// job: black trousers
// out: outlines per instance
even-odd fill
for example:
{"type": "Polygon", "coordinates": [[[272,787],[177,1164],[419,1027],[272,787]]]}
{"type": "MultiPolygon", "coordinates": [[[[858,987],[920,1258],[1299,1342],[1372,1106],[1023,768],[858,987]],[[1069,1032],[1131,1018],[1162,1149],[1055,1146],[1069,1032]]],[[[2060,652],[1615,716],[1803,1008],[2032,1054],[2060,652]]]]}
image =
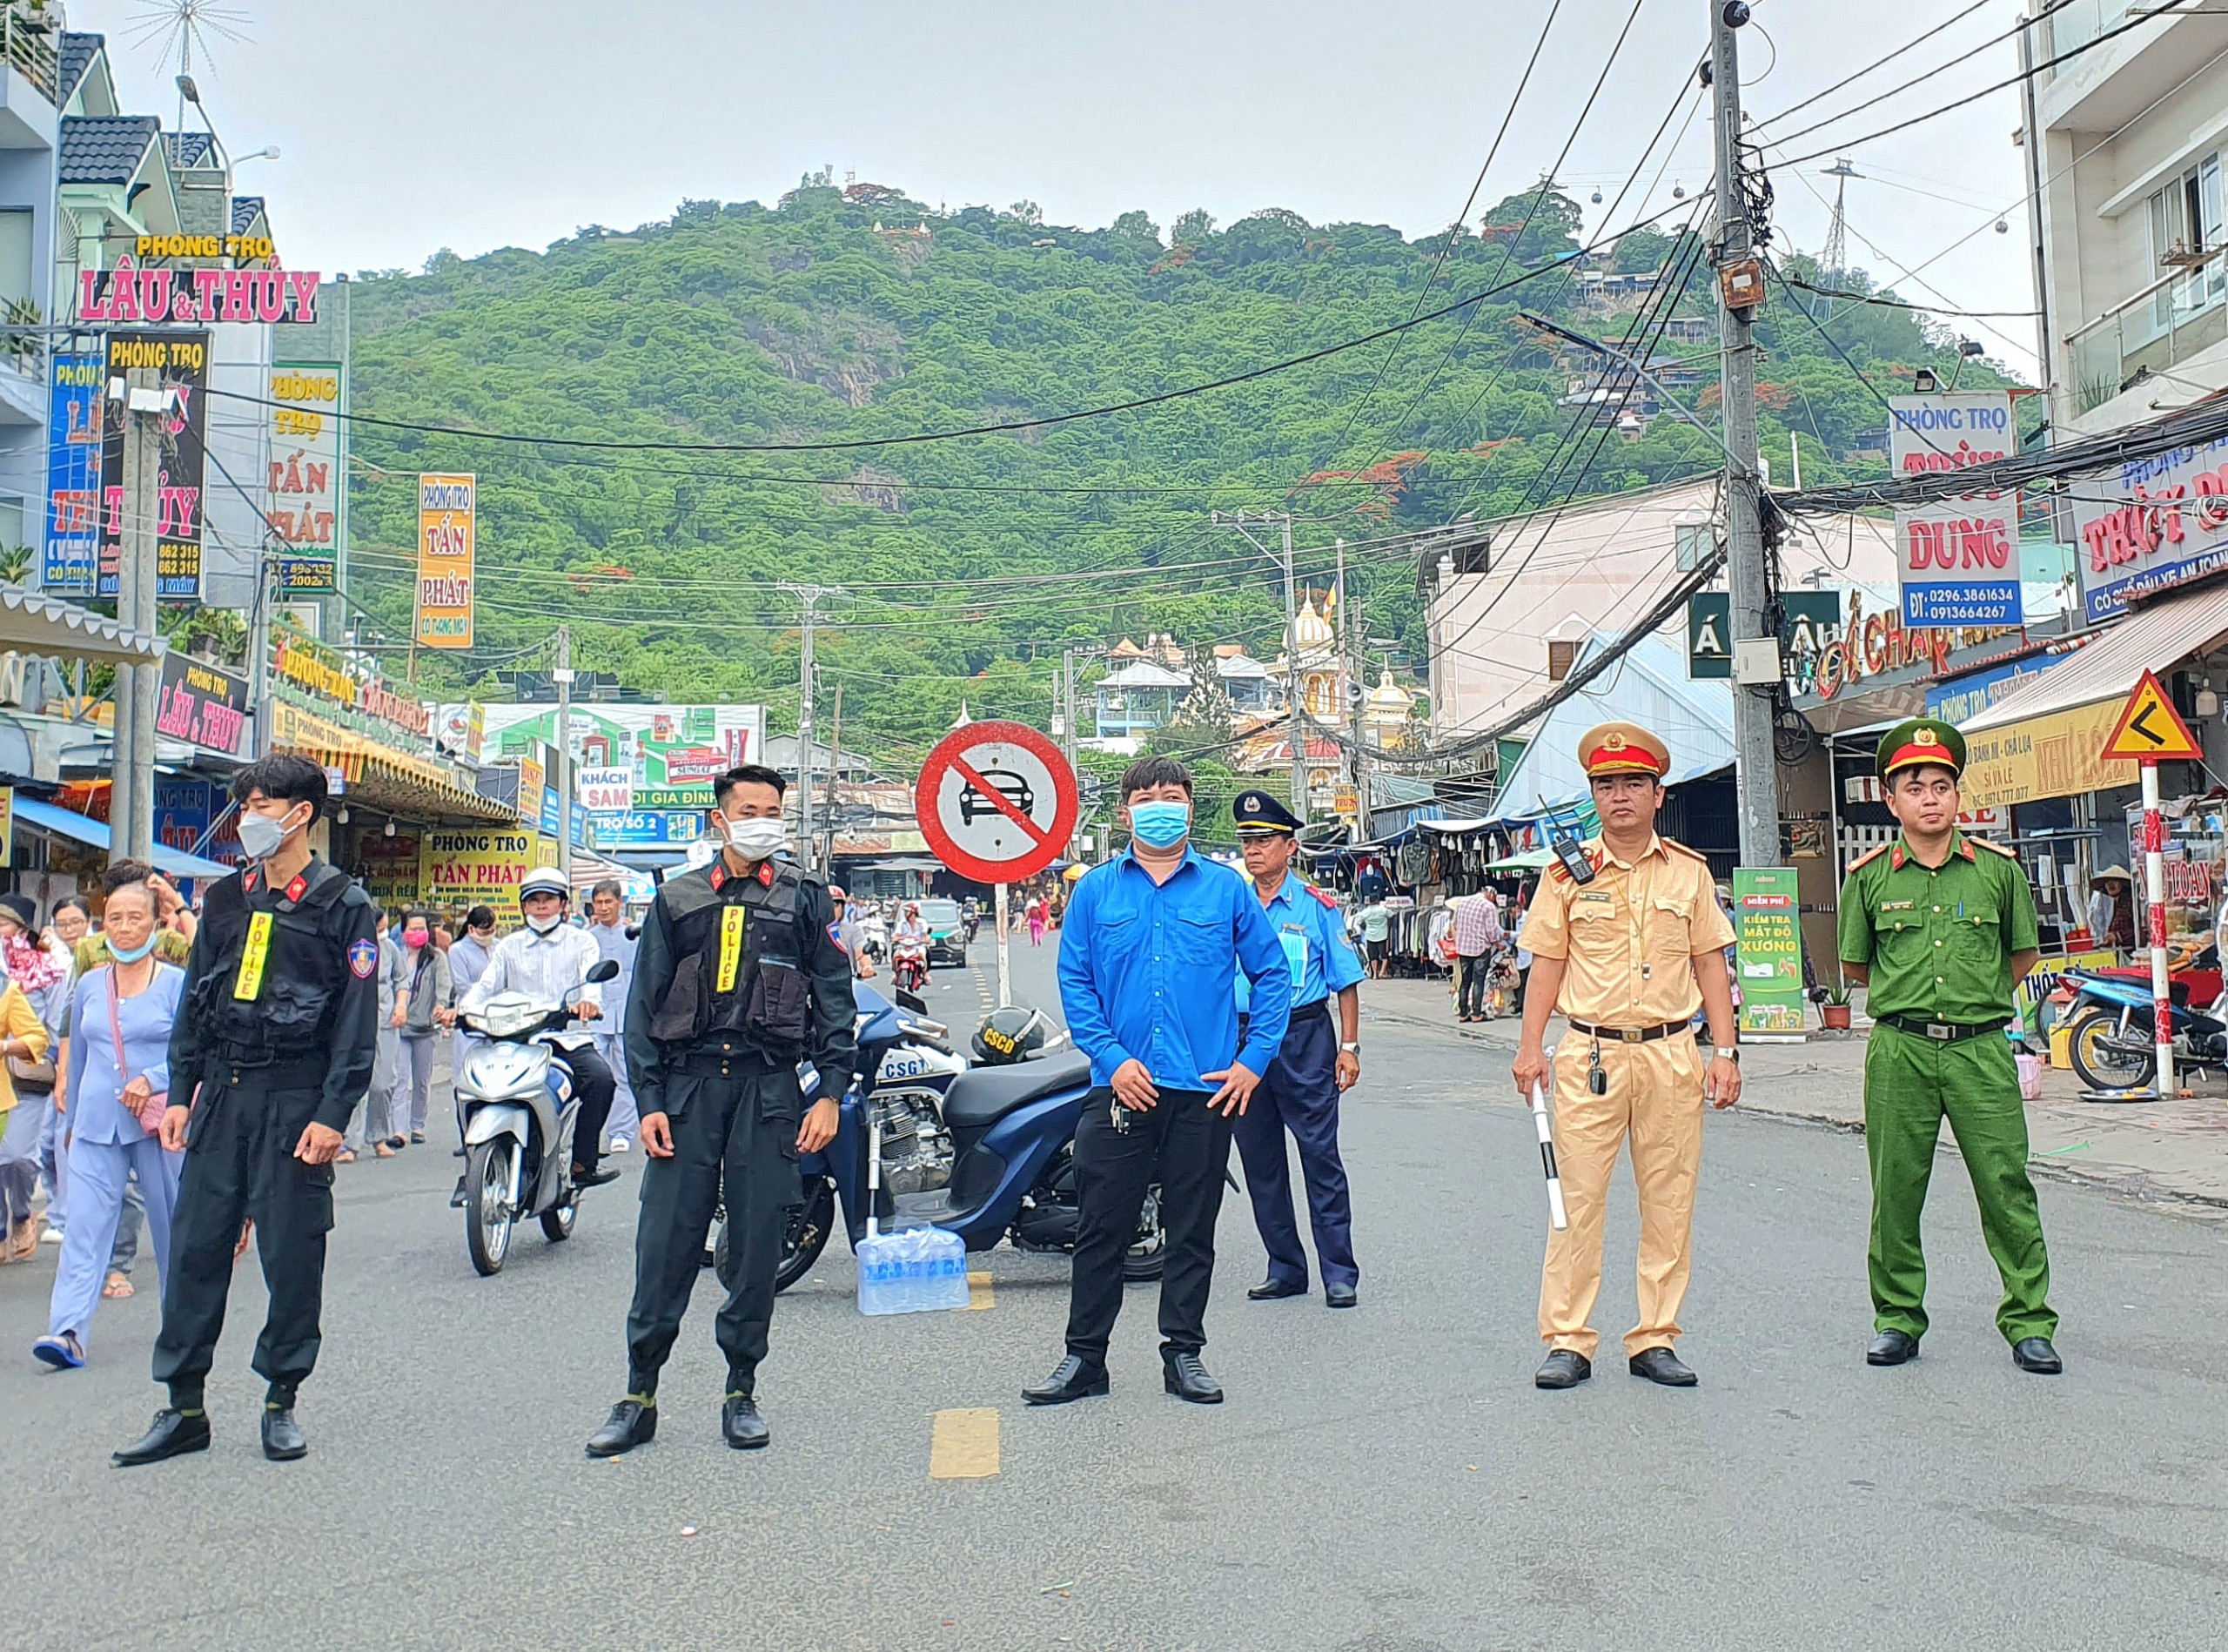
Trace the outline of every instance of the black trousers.
{"type": "Polygon", "coordinates": [[[1073,1262],[1068,1349],[1094,1364],[1103,1364],[1123,1297],[1124,1255],[1134,1242],[1145,1192],[1157,1179],[1167,1242],[1158,1311],[1163,1353],[1198,1352],[1205,1346],[1204,1317],[1212,1279],[1215,1229],[1222,1199],[1231,1135],[1230,1119],[1206,1106],[1207,1091],[1162,1090],[1153,1108],[1142,1113],[1122,1108],[1123,1129],[1117,1129],[1109,1113],[1115,1104],[1111,1090],[1096,1089],[1087,1097],[1075,1139],[1074,1158],[1080,1210],[1080,1230],[1073,1262]]]}
{"type": "Polygon", "coordinates": [[[777,1270],[789,1211],[801,1199],[796,1141],[803,1104],[795,1069],[753,1055],[740,1055],[723,1064],[730,1071],[682,1075],[668,1085],[666,1111],[673,1130],[674,1157],[647,1159],[641,1184],[636,1246],[636,1281],[627,1325],[630,1393],[654,1394],[699,1273],[712,1215],[724,1185],[731,1254],[726,1294],[716,1318],[716,1339],[728,1362],[728,1392],[753,1393],[756,1369],[767,1353],[777,1270]]]}
{"type": "Polygon", "coordinates": [[[573,1164],[594,1172],[600,1161],[605,1125],[616,1093],[616,1076],[607,1063],[592,1044],[584,1044],[575,1051],[557,1046],[552,1053],[572,1074],[572,1091],[580,1103],[573,1139],[573,1164]]]}
{"type": "Polygon", "coordinates": [[[253,1069],[216,1067],[205,1071],[192,1114],[172,1225],[169,1269],[152,1363],[154,1380],[168,1386],[173,1407],[198,1410],[224,1319],[243,1221],[251,1219],[270,1303],[254,1352],[252,1367],[268,1381],[270,1400],[291,1405],[295,1387],[312,1373],[320,1345],[319,1319],[327,1234],[333,1224],[332,1165],[310,1165],[292,1155],[322,1097],[319,1088],[265,1088],[253,1069]]]}
{"type": "Polygon", "coordinates": [[[1457,959],[1458,980],[1458,1015],[1463,1017],[1483,1016],[1491,962],[1490,955],[1459,955],[1457,959]]]}

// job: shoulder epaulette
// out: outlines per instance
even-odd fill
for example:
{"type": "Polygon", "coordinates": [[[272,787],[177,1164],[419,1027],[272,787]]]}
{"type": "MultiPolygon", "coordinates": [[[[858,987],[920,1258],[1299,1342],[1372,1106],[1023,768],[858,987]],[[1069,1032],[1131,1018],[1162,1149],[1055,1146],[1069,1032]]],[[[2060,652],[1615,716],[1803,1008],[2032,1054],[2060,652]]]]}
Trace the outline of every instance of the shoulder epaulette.
{"type": "Polygon", "coordinates": [[[1305,884],[1304,889],[1325,908],[1335,911],[1339,905],[1337,897],[1324,889],[1310,884],[1305,884]]]}
{"type": "Polygon", "coordinates": [[[1682,855],[1708,865],[1708,857],[1704,854],[1674,840],[1660,836],[1658,841],[1668,850],[1682,855]]]}
{"type": "Polygon", "coordinates": [[[1851,873],[1888,853],[1894,844],[1883,843],[1849,863],[1847,870],[1851,873]]]}
{"type": "Polygon", "coordinates": [[[1967,836],[1963,841],[1977,848],[1990,850],[2005,858],[2017,861],[2017,856],[2015,850],[1982,837],[1967,836]]]}

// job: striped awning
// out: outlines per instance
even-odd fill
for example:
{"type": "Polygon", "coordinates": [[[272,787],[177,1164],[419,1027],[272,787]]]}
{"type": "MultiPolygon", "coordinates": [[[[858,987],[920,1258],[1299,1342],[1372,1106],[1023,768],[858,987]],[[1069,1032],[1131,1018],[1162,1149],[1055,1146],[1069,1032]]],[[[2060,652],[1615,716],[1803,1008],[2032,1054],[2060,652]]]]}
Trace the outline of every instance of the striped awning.
{"type": "Polygon", "coordinates": [[[343,773],[346,797],[376,809],[417,820],[511,823],[517,819],[515,809],[463,787],[444,764],[387,746],[354,730],[275,699],[272,702],[272,749],[297,753],[343,773]]]}
{"type": "Polygon", "coordinates": [[[0,585],[0,649],[110,664],[135,664],[159,662],[167,648],[161,639],[77,606],[14,585],[0,585]]]}

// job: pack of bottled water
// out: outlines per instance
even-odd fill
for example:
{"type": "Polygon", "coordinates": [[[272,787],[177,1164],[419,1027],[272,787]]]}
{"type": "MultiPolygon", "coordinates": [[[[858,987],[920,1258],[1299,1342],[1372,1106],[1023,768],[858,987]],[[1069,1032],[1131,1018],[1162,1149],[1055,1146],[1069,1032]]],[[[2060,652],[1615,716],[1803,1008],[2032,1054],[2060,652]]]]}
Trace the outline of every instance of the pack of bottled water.
{"type": "Polygon", "coordinates": [[[932,1226],[917,1226],[863,1238],[856,1248],[859,1311],[870,1315],[912,1313],[966,1307],[970,1299],[965,1246],[959,1235],[932,1226]]]}

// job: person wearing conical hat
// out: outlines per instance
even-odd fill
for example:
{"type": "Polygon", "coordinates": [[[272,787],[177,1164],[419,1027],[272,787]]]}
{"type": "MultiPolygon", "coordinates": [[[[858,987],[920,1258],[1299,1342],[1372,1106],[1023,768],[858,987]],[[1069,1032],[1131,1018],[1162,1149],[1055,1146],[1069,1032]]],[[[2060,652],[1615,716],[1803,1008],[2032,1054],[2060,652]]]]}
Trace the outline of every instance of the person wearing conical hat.
{"type": "Polygon", "coordinates": [[[1983,1235],[2004,1286],[1996,1320],[2020,1370],[2053,1375],[2064,1368],[2051,1340],[2059,1320],[2048,1305],[2049,1266],[2036,1195],[2028,1171],[2029,1138],[2015,1064],[2003,1031],[2016,1013],[2013,990],[2039,957],[2037,913],[2028,879],[2012,851],[1963,834],[1956,823],[1965,742],[1954,726],[1920,717],[1897,724],[1880,741],[1875,764],[1902,836],[1852,863],[1840,895],[1837,949],[1845,976],[1867,986],[1867,1008],[1875,1023],[1865,1055],[1865,1132],[1874,1197],[1868,1265],[1877,1333],[1866,1356],[1872,1366],[1898,1366],[1916,1356],[1928,1326],[1921,1218],[1943,1118],[1947,1117],[1976,1191],[1983,1235]]]}
{"type": "Polygon", "coordinates": [[[1641,1212],[1637,1275],[1641,1321],[1623,1340],[1630,1373],[1668,1387],[1693,1387],[1698,1379],[1674,1352],[1690,1269],[1689,1244],[1706,1098],[1721,1108],[1733,1105],[1741,1088],[1727,949],[1735,939],[1704,856],[1654,832],[1670,754],[1660,738],[1633,723],[1613,721],[1587,732],[1578,745],[1601,832],[1542,876],[1517,944],[1533,955],[1513,1076],[1520,1095],[1540,1081],[1552,1085],[1554,1139],[1569,1226],[1550,1233],[1542,1275],[1538,1329],[1549,1351],[1533,1381],[1541,1389],[1568,1389],[1589,1379],[1598,1337],[1589,1323],[1600,1285],[1604,1216],[1611,1173],[1628,1138],[1641,1212]],[[1696,1047],[1692,1017],[1706,1007],[1715,1048],[1706,1064],[1696,1047]],[[1569,1024],[1550,1063],[1543,1050],[1547,1018],[1559,1010],[1569,1024]]]}
{"type": "Polygon", "coordinates": [[[2098,871],[2091,880],[2091,897],[2085,917],[2096,944],[2133,950],[2137,944],[2133,876],[2126,867],[2117,863],[2098,871]]]}

